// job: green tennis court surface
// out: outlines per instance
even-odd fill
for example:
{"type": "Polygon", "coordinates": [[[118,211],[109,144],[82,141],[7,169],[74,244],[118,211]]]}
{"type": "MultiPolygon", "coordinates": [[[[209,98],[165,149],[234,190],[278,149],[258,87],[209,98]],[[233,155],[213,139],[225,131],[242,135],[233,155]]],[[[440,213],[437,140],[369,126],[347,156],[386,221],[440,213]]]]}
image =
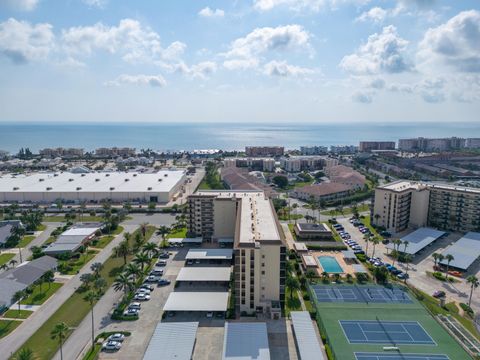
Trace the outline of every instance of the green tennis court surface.
{"type": "MultiPolygon", "coordinates": [[[[393,301],[370,302],[358,301],[336,301],[317,299],[314,291],[320,288],[314,285],[311,289],[312,299],[317,309],[317,322],[322,333],[326,335],[327,341],[337,360],[467,360],[471,358],[455,340],[448,333],[427,311],[408,290],[398,287],[394,289],[393,301]],[[383,347],[397,347],[397,351],[386,352],[383,347]],[[406,303],[398,302],[407,299],[406,303]]],[[[356,294],[366,294],[368,287],[373,295],[385,292],[392,295],[392,289],[370,284],[366,286],[357,286],[356,294]]],[[[342,291],[345,295],[352,289],[352,285],[321,285],[322,293],[329,289],[339,295],[342,291]]]]}

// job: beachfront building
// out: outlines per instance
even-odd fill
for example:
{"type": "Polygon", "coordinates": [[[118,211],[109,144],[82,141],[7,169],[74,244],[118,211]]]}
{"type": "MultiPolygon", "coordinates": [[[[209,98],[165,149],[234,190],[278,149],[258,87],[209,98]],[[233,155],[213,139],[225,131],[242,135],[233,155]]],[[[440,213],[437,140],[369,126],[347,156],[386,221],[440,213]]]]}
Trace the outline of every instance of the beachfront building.
{"type": "Polygon", "coordinates": [[[60,147],[58,148],[47,148],[39,150],[39,154],[42,156],[47,157],[82,157],[84,154],[84,149],[80,148],[66,148],[60,147]]]}
{"type": "Polygon", "coordinates": [[[466,232],[478,230],[480,226],[480,189],[470,188],[446,184],[437,184],[423,183],[403,180],[399,180],[376,188],[374,202],[372,223],[384,227],[389,231],[396,232],[402,231],[410,227],[417,227],[430,226],[441,229],[466,232]]]}
{"type": "Polygon", "coordinates": [[[369,152],[373,150],[395,150],[395,142],[393,141],[360,141],[359,146],[359,151],[362,152],[369,152]]]}
{"type": "Polygon", "coordinates": [[[67,172],[47,173],[37,173],[29,175],[23,175],[9,174],[0,176],[0,202],[16,202],[51,203],[60,199],[66,202],[77,203],[81,202],[96,203],[106,200],[116,203],[127,201],[145,203],[166,203],[172,199],[175,194],[179,192],[186,179],[186,171],[172,170],[162,170],[154,173],[97,172],[76,174],[67,172]]]}
{"type": "Polygon", "coordinates": [[[309,156],[314,155],[320,155],[327,154],[328,152],[328,147],[324,146],[302,146],[301,145],[300,150],[301,155],[305,155],[309,156]]]}
{"type": "Polygon", "coordinates": [[[284,147],[280,146],[249,146],[245,147],[245,152],[247,156],[251,157],[255,157],[282,156],[284,155],[284,147]]]}
{"type": "Polygon", "coordinates": [[[124,157],[128,157],[135,156],[136,154],[136,150],[135,148],[131,148],[125,147],[121,148],[115,147],[111,147],[113,148],[97,148],[95,151],[95,155],[99,157],[115,157],[119,156],[124,157]]]}
{"type": "Polygon", "coordinates": [[[284,306],[285,290],[285,272],[286,250],[284,236],[278,221],[272,202],[262,191],[200,191],[188,197],[188,230],[189,236],[201,236],[204,240],[215,243],[228,238],[233,239],[235,288],[235,308],[237,314],[261,312],[276,317],[280,317],[280,308],[284,306]]]}
{"type": "Polygon", "coordinates": [[[248,168],[252,170],[264,171],[269,172],[273,172],[275,169],[275,160],[271,158],[226,158],[223,162],[225,168],[237,167],[242,168],[248,168]]]}
{"type": "Polygon", "coordinates": [[[429,138],[417,137],[419,138],[400,139],[398,142],[398,149],[402,151],[441,151],[456,150],[465,148],[470,149],[480,148],[480,138],[459,138],[455,137],[447,138],[429,138]]]}

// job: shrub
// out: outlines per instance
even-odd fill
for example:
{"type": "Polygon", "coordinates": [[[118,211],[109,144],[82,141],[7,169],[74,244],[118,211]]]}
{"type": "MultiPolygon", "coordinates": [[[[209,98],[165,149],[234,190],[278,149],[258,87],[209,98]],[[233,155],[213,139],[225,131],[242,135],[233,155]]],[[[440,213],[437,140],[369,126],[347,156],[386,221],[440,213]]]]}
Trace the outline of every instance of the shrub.
{"type": "Polygon", "coordinates": [[[306,293],[303,295],[303,299],[309,301],[310,299],[310,297],[308,293],[306,293]]]}
{"type": "Polygon", "coordinates": [[[470,315],[473,315],[474,313],[473,309],[467,304],[463,303],[460,303],[460,307],[461,307],[463,311],[470,315]]]}
{"type": "Polygon", "coordinates": [[[365,262],[367,261],[366,256],[365,254],[356,254],[357,259],[361,262],[365,262]]]}
{"type": "Polygon", "coordinates": [[[335,358],[329,345],[327,344],[325,344],[325,351],[328,359],[331,360],[335,360],[335,358]]]}

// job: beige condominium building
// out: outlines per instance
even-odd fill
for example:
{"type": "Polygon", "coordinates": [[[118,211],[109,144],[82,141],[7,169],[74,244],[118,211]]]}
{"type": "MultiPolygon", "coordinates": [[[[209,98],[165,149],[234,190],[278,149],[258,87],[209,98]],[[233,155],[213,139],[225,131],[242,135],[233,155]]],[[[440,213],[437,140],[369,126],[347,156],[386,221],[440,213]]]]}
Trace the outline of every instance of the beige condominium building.
{"type": "Polygon", "coordinates": [[[440,229],[452,231],[478,231],[480,227],[480,189],[469,188],[447,184],[440,184],[424,183],[402,180],[401,180],[376,188],[373,210],[373,223],[393,232],[399,232],[411,227],[431,226],[440,229]]]}
{"type": "Polygon", "coordinates": [[[272,202],[262,191],[201,191],[189,196],[188,225],[189,236],[202,236],[204,241],[219,242],[232,238],[234,248],[235,304],[237,314],[261,312],[269,314],[273,317],[279,317],[284,304],[285,292],[285,272],[286,250],[283,232],[279,224],[272,202]]]}

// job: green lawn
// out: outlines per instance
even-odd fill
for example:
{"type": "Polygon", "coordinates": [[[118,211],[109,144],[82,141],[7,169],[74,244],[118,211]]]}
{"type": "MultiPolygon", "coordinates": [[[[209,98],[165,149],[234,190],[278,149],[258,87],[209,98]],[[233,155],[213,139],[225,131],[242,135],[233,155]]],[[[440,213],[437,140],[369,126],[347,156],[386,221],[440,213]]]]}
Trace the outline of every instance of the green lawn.
{"type": "MultiPolygon", "coordinates": [[[[351,207],[347,207],[349,208],[344,208],[341,212],[334,210],[333,216],[349,215],[353,213],[353,211],[351,207]]],[[[367,204],[360,204],[362,205],[358,205],[357,208],[358,212],[364,212],[369,210],[369,205],[367,204]]],[[[332,214],[331,210],[326,210],[321,212],[322,215],[331,216],[332,214]]]]}
{"type": "Polygon", "coordinates": [[[289,313],[292,311],[298,311],[302,310],[301,305],[301,303],[298,296],[298,293],[295,289],[292,294],[293,295],[291,298],[290,293],[290,289],[286,286],[285,293],[285,316],[288,317],[289,313]]]}
{"type": "Polygon", "coordinates": [[[40,224],[37,228],[36,230],[39,231],[45,231],[47,226],[44,224],[40,224]]]}
{"type": "Polygon", "coordinates": [[[187,228],[185,227],[180,229],[179,229],[170,233],[166,236],[167,239],[172,238],[183,238],[187,237],[187,228]]]}
{"type": "MultiPolygon", "coordinates": [[[[103,221],[103,218],[99,216],[82,216],[84,217],[76,216],[78,217],[74,220],[77,222],[99,222],[103,221]]],[[[44,222],[64,222],[68,221],[66,220],[64,215],[60,215],[56,216],[45,216],[43,219],[44,222]]]]}
{"type": "Polygon", "coordinates": [[[17,247],[23,248],[27,247],[28,244],[35,239],[35,236],[31,235],[27,235],[22,238],[17,247]]]}
{"type": "Polygon", "coordinates": [[[4,316],[2,317],[13,319],[17,318],[18,319],[25,319],[29,317],[33,312],[33,311],[26,310],[10,309],[2,315],[4,316]]]}
{"type": "Polygon", "coordinates": [[[33,288],[33,292],[25,299],[21,301],[21,304],[26,305],[41,305],[57,291],[64,284],[55,282],[50,284],[46,283],[43,283],[40,290],[40,285],[35,285],[33,288]]]}
{"type": "Polygon", "coordinates": [[[15,255],[16,254],[10,253],[3,253],[5,254],[0,254],[0,265],[7,264],[15,255]]]}
{"type": "Polygon", "coordinates": [[[371,232],[374,236],[379,236],[382,240],[383,238],[371,224],[371,220],[370,216],[365,216],[361,221],[371,232]]]}
{"type": "Polygon", "coordinates": [[[92,250],[88,250],[87,255],[81,254],[78,259],[72,259],[64,261],[60,261],[59,268],[59,272],[63,274],[69,275],[73,275],[77,274],[82,267],[91,260],[97,255],[98,251],[92,250]],[[68,267],[67,270],[62,270],[60,267],[61,264],[67,264],[68,267]]]}
{"type": "Polygon", "coordinates": [[[104,235],[106,236],[102,236],[99,240],[97,240],[96,244],[92,245],[93,247],[98,248],[103,248],[107,246],[115,237],[114,235],[104,235]]]}
{"type": "MultiPolygon", "coordinates": [[[[34,352],[38,360],[48,360],[52,358],[58,349],[58,341],[50,339],[50,333],[54,326],[60,322],[64,322],[71,328],[77,327],[89,312],[90,308],[88,303],[83,300],[85,294],[76,292],[22,345],[22,348],[28,347],[34,352]]],[[[100,274],[107,281],[107,288],[111,286],[116,276],[120,273],[123,266],[123,258],[112,256],[105,261],[104,266],[100,274]]],[[[146,235],[147,241],[151,237],[155,230],[155,226],[149,226],[146,235]]],[[[134,255],[132,254],[128,256],[127,261],[130,261],[134,255]]],[[[67,336],[71,334],[72,330],[67,336]]]]}
{"type": "Polygon", "coordinates": [[[0,338],[1,338],[9,334],[10,333],[17,327],[21,324],[21,321],[9,320],[0,320],[0,338]]]}

